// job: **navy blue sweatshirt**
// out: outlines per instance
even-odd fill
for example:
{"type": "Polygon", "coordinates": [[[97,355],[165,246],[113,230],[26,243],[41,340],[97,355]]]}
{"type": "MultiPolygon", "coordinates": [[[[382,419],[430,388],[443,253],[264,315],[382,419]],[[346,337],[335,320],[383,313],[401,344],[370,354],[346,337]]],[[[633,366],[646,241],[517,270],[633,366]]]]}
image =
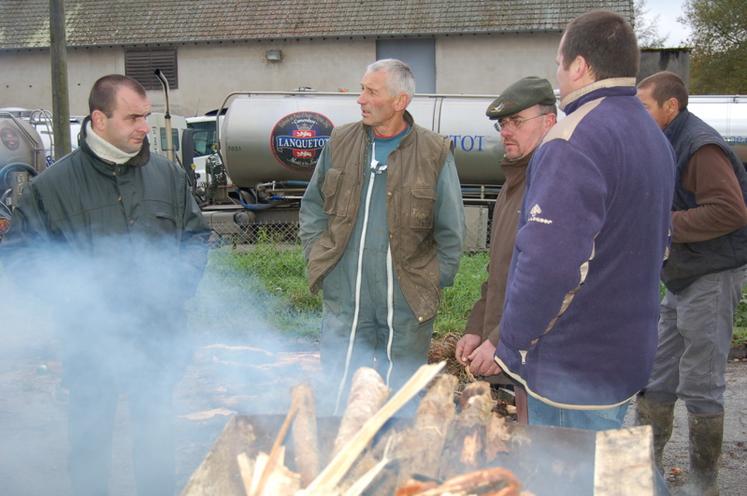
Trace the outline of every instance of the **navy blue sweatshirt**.
{"type": "Polygon", "coordinates": [[[626,401],[647,384],[656,349],[659,306],[659,274],[668,244],[675,171],[674,155],[668,141],[636,97],[634,78],[600,80],[565,97],[566,118],[552,128],[530,163],[525,196],[510,271],[496,360],[505,371],[527,387],[529,394],[546,403],[562,408],[595,409],[612,407],[626,401]]]}

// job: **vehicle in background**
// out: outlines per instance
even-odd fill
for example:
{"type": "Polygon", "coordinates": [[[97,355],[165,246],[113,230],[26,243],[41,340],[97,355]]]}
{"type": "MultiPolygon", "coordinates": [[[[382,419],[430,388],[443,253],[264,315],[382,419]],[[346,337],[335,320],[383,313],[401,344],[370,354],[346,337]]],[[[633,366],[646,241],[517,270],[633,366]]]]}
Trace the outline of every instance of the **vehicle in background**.
{"type": "Polygon", "coordinates": [[[215,154],[216,134],[216,115],[202,115],[204,116],[186,117],[186,123],[187,127],[192,130],[192,138],[194,146],[194,152],[193,161],[197,185],[204,188],[206,179],[206,164],[209,157],[215,154]]]}
{"type": "MultiPolygon", "coordinates": [[[[204,158],[205,167],[200,166],[200,189],[195,193],[212,225],[227,225],[234,222],[240,226],[269,222],[296,222],[300,201],[322,150],[335,126],[361,119],[356,94],[297,91],[293,92],[235,92],[228,95],[219,110],[223,117],[219,127],[215,127],[214,116],[190,118],[190,128],[203,128],[200,153],[208,153],[211,143],[218,152],[204,158]]],[[[502,142],[492,123],[484,115],[495,95],[416,95],[407,109],[419,125],[451,138],[466,210],[481,209],[476,218],[486,219],[504,180],[500,165],[503,155],[502,142]]],[[[743,160],[747,162],[747,96],[690,96],[689,110],[716,128],[743,160]]]]}
{"type": "MultiPolygon", "coordinates": [[[[56,159],[54,155],[54,143],[52,119],[52,115],[50,111],[42,109],[28,109],[16,107],[10,107],[6,108],[0,108],[0,113],[7,113],[25,121],[35,128],[42,140],[44,151],[44,155],[47,165],[51,165],[56,159]]],[[[71,149],[77,148],[78,142],[78,136],[84,116],[71,116],[69,121],[70,123],[70,133],[71,149]]]]}
{"type": "MultiPolygon", "coordinates": [[[[226,97],[223,106],[227,109],[222,125],[217,130],[218,151],[225,173],[231,180],[226,188],[235,190],[229,198],[239,198],[238,205],[249,210],[263,210],[266,203],[285,204],[299,200],[312,173],[321,150],[335,126],[361,119],[355,94],[325,93],[235,92],[226,97]]],[[[483,203],[495,197],[504,179],[500,166],[503,150],[500,137],[483,113],[494,97],[485,95],[416,95],[408,108],[416,123],[452,139],[455,159],[466,203],[483,203]]],[[[743,161],[747,161],[747,97],[733,96],[690,96],[689,110],[713,126],[739,154],[743,161]]]]}
{"type": "Polygon", "coordinates": [[[7,111],[0,111],[0,239],[9,228],[13,209],[24,186],[32,176],[36,175],[47,167],[44,145],[42,138],[34,127],[26,120],[7,111]]]}

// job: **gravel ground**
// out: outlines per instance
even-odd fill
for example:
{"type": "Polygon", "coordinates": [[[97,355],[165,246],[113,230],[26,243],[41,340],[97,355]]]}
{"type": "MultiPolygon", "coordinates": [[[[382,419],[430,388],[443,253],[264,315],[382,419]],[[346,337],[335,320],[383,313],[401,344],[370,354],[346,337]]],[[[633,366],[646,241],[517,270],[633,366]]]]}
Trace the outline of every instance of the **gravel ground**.
{"type": "MultiPolygon", "coordinates": [[[[731,361],[727,366],[726,378],[724,439],[720,464],[719,483],[721,496],[742,496],[747,494],[747,359],[731,361]]],[[[667,474],[668,484],[674,496],[687,479],[689,463],[688,456],[688,425],[687,412],[683,402],[677,402],[675,409],[674,429],[672,437],[664,450],[664,469],[667,474]]],[[[633,408],[631,408],[626,418],[626,423],[631,424],[633,420],[633,408]]]]}

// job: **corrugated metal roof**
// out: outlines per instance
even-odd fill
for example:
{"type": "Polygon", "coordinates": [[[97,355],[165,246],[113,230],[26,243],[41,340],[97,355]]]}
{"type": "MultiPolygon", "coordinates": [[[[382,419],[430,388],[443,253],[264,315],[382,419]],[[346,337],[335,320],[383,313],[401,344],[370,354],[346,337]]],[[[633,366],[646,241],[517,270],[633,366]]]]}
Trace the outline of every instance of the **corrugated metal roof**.
{"type": "MultiPolygon", "coordinates": [[[[130,0],[126,1],[96,0],[65,0],[67,44],[74,47],[151,44],[174,44],[194,42],[257,40],[295,38],[386,36],[411,36],[459,34],[538,32],[560,32],[572,18],[593,8],[605,8],[616,11],[632,21],[633,15],[632,0],[604,0],[592,1],[570,0],[377,0],[130,0]]],[[[49,46],[49,0],[0,0],[0,49],[42,48],[49,46]]]]}

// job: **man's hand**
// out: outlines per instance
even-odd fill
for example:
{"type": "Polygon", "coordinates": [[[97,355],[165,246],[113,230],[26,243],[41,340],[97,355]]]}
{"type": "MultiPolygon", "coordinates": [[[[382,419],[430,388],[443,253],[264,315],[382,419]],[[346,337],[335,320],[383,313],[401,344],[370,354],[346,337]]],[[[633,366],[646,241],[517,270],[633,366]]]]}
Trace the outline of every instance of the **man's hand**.
{"type": "Polygon", "coordinates": [[[458,340],[455,350],[455,357],[458,362],[465,365],[468,364],[469,356],[480,344],[482,340],[481,336],[473,334],[466,334],[458,340]]]}
{"type": "Polygon", "coordinates": [[[472,353],[466,358],[470,363],[469,371],[475,375],[484,376],[497,375],[501,373],[501,369],[495,361],[494,356],[496,348],[487,338],[482,344],[472,351],[472,353]]]}

